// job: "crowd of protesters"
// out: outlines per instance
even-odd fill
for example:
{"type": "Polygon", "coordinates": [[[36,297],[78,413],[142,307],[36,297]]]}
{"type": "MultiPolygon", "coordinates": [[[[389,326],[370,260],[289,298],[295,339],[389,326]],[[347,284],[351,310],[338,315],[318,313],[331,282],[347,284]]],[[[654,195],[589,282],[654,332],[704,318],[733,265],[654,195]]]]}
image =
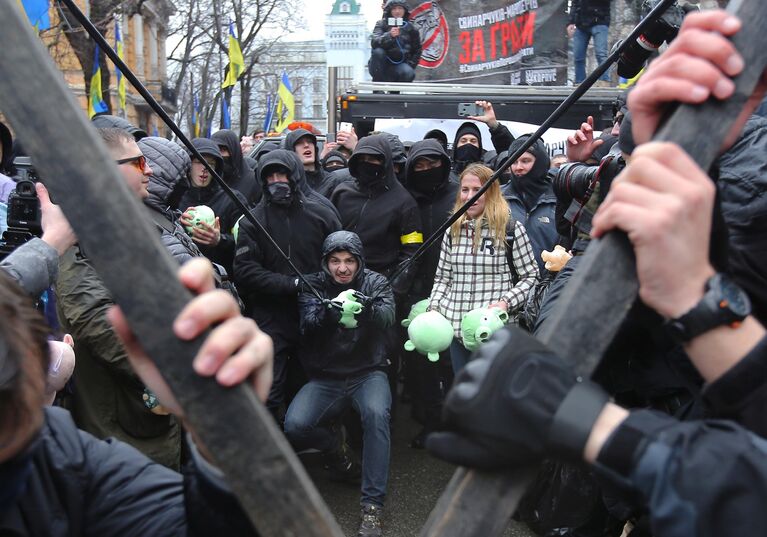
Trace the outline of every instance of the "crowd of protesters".
{"type": "MultiPolygon", "coordinates": [[[[513,137],[486,100],[476,101],[484,113],[459,126],[451,147],[444,132],[432,131],[408,148],[395,136],[381,131],[358,139],[353,130],[320,147],[316,133],[298,128],[252,149],[229,129],[192,141],[196,154],[167,139],[150,136],[120,118],[98,115],[92,124],[163,245],[180,266],[179,279],[197,295],[173,324],[177,338],[188,339],[213,328],[191,367],[227,387],[249,380],[295,450],[319,449],[331,478],[360,486],[360,537],[382,536],[391,446],[391,419],[402,383],[422,428],[410,445],[457,464],[497,471],[543,461],[536,488],[522,502],[518,516],[542,534],[665,536],[754,535],[762,532],[767,470],[765,295],[765,119],[752,114],[767,88],[760,83],[729,135],[712,170],[703,170],[675,144],[649,142],[669,103],[731,98],[734,88],[731,78],[747,68],[726,37],[739,31],[740,22],[718,10],[688,16],[678,37],[616,108],[613,126],[597,137],[590,117],[568,138],[566,162],[554,164],[540,139],[508,163],[530,136],[513,137]],[[591,381],[575,376],[563,349],[549,349],[534,338],[545,328],[593,240],[615,229],[626,231],[635,251],[640,294],[591,381]],[[418,304],[447,320],[452,339],[435,360],[402,347],[408,337],[400,324],[418,304]],[[462,320],[476,308],[502,312],[510,324],[472,354],[462,320]],[[414,262],[414,253],[457,211],[461,216],[414,262]],[[559,513],[552,489],[585,507],[576,513],[559,513]],[[552,269],[545,258],[558,245],[568,252],[564,268],[552,269]],[[494,151],[484,151],[478,122],[489,127],[494,151]],[[464,207],[485,186],[483,196],[464,207]]],[[[62,213],[38,183],[43,235],[18,246],[0,266],[0,535],[118,535],[255,535],[224,479],[184,423],[178,403],[138,343],[62,213]],[[31,305],[45,291],[48,317],[49,326],[31,305]],[[50,333],[63,340],[62,347],[47,343],[50,333]]],[[[0,123],[2,173],[13,174],[11,132],[0,123]]],[[[3,202],[15,183],[1,175],[3,202]]],[[[397,18],[402,3],[390,1],[386,8],[397,18]]]]}

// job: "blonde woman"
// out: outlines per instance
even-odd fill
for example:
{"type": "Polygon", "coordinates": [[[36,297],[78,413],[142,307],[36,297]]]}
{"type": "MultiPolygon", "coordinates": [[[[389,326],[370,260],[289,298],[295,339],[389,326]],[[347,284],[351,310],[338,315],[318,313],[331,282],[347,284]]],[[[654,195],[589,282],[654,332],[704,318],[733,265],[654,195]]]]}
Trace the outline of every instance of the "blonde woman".
{"type": "MultiPolygon", "coordinates": [[[[442,313],[453,325],[455,337],[449,351],[455,374],[467,363],[471,353],[462,345],[460,326],[463,315],[476,308],[487,307],[500,308],[508,313],[512,322],[516,322],[516,315],[522,306],[529,290],[536,282],[538,271],[530,241],[523,226],[513,221],[507,204],[502,195],[498,182],[494,182],[488,190],[447,230],[443,239],[435,280],[429,302],[429,309],[442,313]],[[511,255],[506,254],[510,245],[511,255]]],[[[486,184],[494,172],[483,164],[471,164],[462,173],[453,212],[457,210],[486,184]]]]}

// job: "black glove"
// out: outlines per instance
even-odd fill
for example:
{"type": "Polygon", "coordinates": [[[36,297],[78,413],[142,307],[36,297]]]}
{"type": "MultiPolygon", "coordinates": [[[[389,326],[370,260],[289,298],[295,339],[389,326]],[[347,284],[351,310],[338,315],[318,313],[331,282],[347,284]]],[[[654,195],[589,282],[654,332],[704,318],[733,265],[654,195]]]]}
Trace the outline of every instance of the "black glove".
{"type": "Polygon", "coordinates": [[[570,368],[556,355],[530,335],[516,327],[497,331],[489,341],[481,346],[475,356],[459,374],[445,400],[443,415],[446,431],[432,434],[427,438],[426,447],[436,456],[459,465],[490,469],[524,465],[539,461],[550,455],[579,461],[593,425],[608,400],[607,394],[591,381],[579,382],[570,368]]]}
{"type": "Polygon", "coordinates": [[[327,299],[323,299],[322,303],[325,309],[324,317],[322,319],[322,324],[325,326],[332,326],[337,325],[340,319],[342,314],[341,309],[333,304],[331,300],[327,299]]]}

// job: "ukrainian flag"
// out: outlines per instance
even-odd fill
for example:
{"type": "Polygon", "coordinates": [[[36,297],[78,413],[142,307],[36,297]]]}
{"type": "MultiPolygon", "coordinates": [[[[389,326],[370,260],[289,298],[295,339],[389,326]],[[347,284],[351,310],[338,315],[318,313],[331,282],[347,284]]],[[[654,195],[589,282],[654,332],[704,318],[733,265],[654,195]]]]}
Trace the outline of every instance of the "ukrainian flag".
{"type": "Polygon", "coordinates": [[[102,97],[101,72],[99,62],[99,49],[98,45],[95,45],[93,71],[90,84],[90,91],[88,103],[88,111],[90,119],[96,114],[108,112],[108,108],[102,97]]]}
{"type": "Polygon", "coordinates": [[[229,28],[229,68],[225,79],[222,85],[222,89],[235,85],[237,81],[243,72],[245,67],[244,60],[239,43],[234,33],[233,23],[230,23],[229,28]]]}
{"type": "MultiPolygon", "coordinates": [[[[125,79],[120,70],[116,68],[119,103],[119,109],[125,111],[126,107],[126,92],[125,79]]],[[[119,21],[115,20],[115,48],[119,58],[124,61],[124,47],[121,33],[121,29],[119,21]]]]}
{"type": "Polygon", "coordinates": [[[279,101],[277,111],[278,122],[274,129],[278,132],[281,132],[287,128],[290,123],[294,121],[295,115],[295,103],[291,85],[287,74],[283,72],[278,90],[279,101]]]}

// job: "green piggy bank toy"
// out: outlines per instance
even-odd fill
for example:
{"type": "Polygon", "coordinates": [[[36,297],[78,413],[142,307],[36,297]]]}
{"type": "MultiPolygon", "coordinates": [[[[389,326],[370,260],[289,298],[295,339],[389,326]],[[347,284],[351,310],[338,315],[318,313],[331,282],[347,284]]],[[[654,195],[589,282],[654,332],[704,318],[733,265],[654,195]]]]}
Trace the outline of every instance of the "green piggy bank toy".
{"type": "Polygon", "coordinates": [[[334,299],[331,302],[333,306],[339,308],[341,312],[341,317],[339,321],[339,324],[348,329],[358,327],[358,322],[355,316],[361,312],[363,308],[362,304],[359,303],[354,295],[355,291],[351,289],[342,292],[334,299]]]}
{"type": "Polygon", "coordinates": [[[401,325],[406,328],[410,325],[413,319],[417,316],[425,312],[428,306],[429,301],[428,299],[424,299],[412,305],[409,313],[408,317],[401,321],[401,325]]]}
{"type": "Polygon", "coordinates": [[[409,324],[408,329],[408,334],[410,339],[405,342],[404,348],[409,351],[415,350],[422,354],[427,356],[430,361],[435,362],[439,360],[439,353],[445,350],[450,346],[454,334],[452,325],[440,312],[428,311],[415,316],[409,324]]]}
{"type": "Polygon", "coordinates": [[[466,349],[473,352],[478,348],[480,344],[488,340],[493,333],[504,326],[509,318],[508,314],[499,308],[477,308],[465,314],[461,323],[461,329],[463,344],[466,349]]]}
{"type": "Polygon", "coordinates": [[[186,212],[191,215],[192,226],[185,226],[187,233],[191,235],[192,233],[193,227],[201,227],[202,221],[212,227],[215,222],[215,215],[212,209],[205,205],[198,206],[189,208],[186,212]]]}

